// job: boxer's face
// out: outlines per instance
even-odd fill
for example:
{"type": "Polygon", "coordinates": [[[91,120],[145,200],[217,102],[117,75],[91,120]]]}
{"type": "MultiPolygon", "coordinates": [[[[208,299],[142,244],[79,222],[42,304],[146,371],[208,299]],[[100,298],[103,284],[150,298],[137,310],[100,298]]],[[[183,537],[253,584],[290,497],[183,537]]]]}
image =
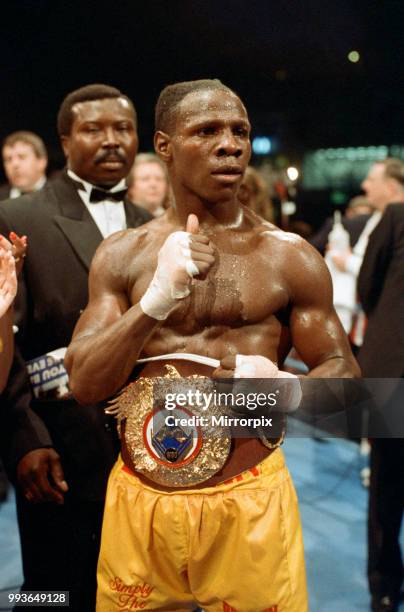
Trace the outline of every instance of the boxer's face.
{"type": "Polygon", "coordinates": [[[77,103],[73,108],[74,118],[70,134],[62,137],[62,144],[68,163],[68,167],[80,177],[92,184],[109,187],[115,185],[123,178],[127,176],[132,166],[137,149],[138,141],[133,110],[125,98],[111,98],[77,103]]]}
{"type": "Polygon", "coordinates": [[[234,94],[221,90],[212,91],[207,90],[190,93],[180,102],[176,115],[175,129],[170,137],[170,150],[171,158],[169,165],[176,183],[206,201],[212,203],[229,200],[236,196],[251,154],[251,147],[249,138],[250,128],[247,112],[240,99],[234,94]]]}

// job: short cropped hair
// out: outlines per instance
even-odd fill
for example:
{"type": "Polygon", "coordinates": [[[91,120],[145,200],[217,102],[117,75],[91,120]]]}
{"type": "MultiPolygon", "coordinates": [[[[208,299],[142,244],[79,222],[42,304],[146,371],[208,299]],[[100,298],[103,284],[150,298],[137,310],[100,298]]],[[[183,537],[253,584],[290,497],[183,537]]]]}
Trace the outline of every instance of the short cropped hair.
{"type": "Polygon", "coordinates": [[[105,99],[123,98],[128,101],[133,111],[136,124],[136,111],[133,103],[128,96],[124,94],[117,88],[103,84],[91,84],[80,88],[68,94],[63,101],[60,107],[57,118],[57,127],[59,136],[70,134],[72,125],[74,120],[73,108],[76,103],[105,99]]]}
{"type": "Polygon", "coordinates": [[[7,146],[13,147],[17,142],[22,142],[31,146],[37,158],[47,158],[47,151],[44,143],[42,139],[36,134],[32,132],[28,131],[16,131],[7,136],[4,140],[2,144],[3,149],[7,146]]]}
{"type": "Polygon", "coordinates": [[[187,95],[196,91],[215,91],[220,90],[234,95],[238,97],[236,93],[217,79],[202,79],[200,80],[181,82],[166,86],[161,92],[156,105],[155,114],[155,130],[167,133],[172,132],[175,126],[176,112],[180,103],[187,95]]]}
{"type": "Polygon", "coordinates": [[[387,158],[376,163],[384,165],[384,173],[387,178],[391,178],[395,180],[399,183],[402,188],[404,188],[404,162],[399,159],[395,158],[387,158]]]}

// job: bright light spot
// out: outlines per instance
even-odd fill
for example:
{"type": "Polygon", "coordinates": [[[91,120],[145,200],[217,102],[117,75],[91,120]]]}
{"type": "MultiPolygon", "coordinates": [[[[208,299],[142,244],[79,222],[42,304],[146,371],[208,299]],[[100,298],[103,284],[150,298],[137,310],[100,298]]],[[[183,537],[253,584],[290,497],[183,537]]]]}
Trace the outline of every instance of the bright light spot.
{"type": "Polygon", "coordinates": [[[290,216],[296,213],[297,207],[296,209],[296,204],[292,201],[286,201],[281,204],[282,214],[283,214],[287,216],[290,216]]]}
{"type": "Polygon", "coordinates": [[[252,141],[252,148],[254,153],[258,155],[265,155],[269,153],[271,151],[272,145],[270,138],[264,136],[262,137],[255,137],[252,141]]]}
{"type": "Polygon", "coordinates": [[[357,50],[353,50],[349,52],[348,56],[348,60],[353,63],[357,63],[360,59],[360,55],[357,50]]]}
{"type": "Polygon", "coordinates": [[[299,171],[294,167],[288,167],[286,172],[288,177],[291,181],[296,181],[299,176],[299,171]]]}

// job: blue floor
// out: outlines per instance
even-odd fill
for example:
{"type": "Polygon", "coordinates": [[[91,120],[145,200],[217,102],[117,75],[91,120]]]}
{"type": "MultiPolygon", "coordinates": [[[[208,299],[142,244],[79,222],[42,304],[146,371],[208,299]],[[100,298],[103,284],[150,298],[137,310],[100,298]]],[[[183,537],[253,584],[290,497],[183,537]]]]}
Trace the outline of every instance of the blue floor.
{"type": "Polygon", "coordinates": [[[0,608],[1,612],[10,609],[6,606],[8,591],[17,591],[22,582],[22,570],[19,538],[16,515],[14,493],[11,487],[9,489],[7,501],[0,504],[0,608]]]}
{"type": "Polygon", "coordinates": [[[299,500],[303,525],[306,565],[311,612],[350,612],[369,609],[369,599],[365,575],[366,555],[366,515],[367,493],[359,481],[360,461],[357,445],[345,441],[331,440],[315,440],[304,438],[295,438],[286,440],[285,451],[288,465],[294,480],[299,500]]]}
{"type": "MultiPolygon", "coordinates": [[[[292,474],[300,501],[305,547],[306,563],[310,602],[310,612],[352,612],[369,610],[369,599],[365,577],[366,549],[365,545],[367,492],[360,483],[359,474],[361,465],[357,445],[344,440],[318,440],[306,437],[286,439],[284,447],[289,468],[292,474]]],[[[0,590],[19,586],[22,574],[13,495],[11,491],[8,501],[0,506],[0,590]]],[[[399,609],[404,612],[404,602],[399,609]]],[[[6,610],[0,604],[0,610],[6,610]]]]}

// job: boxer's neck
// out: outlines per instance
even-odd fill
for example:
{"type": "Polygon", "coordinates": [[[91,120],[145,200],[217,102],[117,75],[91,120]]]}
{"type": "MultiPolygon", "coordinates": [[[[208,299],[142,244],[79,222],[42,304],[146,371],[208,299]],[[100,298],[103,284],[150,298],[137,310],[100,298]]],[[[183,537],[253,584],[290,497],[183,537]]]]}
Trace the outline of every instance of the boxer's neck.
{"type": "Polygon", "coordinates": [[[196,197],[189,196],[185,199],[176,199],[171,209],[169,214],[173,222],[185,226],[187,221],[188,215],[192,213],[198,216],[200,226],[211,227],[221,226],[225,228],[239,228],[243,222],[243,212],[239,201],[235,198],[229,201],[223,201],[215,203],[205,202],[196,197]]]}

